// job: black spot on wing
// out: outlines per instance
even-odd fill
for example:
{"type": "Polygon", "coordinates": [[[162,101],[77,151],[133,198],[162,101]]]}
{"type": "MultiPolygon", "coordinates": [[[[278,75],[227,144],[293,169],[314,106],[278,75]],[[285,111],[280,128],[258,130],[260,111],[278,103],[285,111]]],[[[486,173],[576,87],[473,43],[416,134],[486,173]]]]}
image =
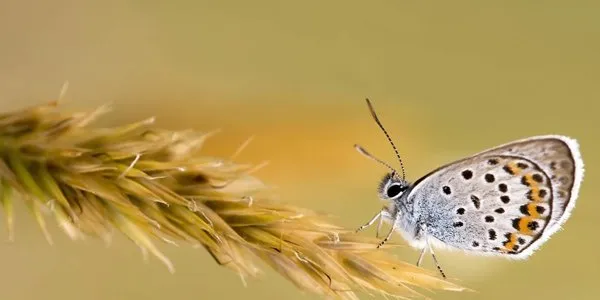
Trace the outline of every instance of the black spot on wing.
{"type": "Polygon", "coordinates": [[[543,176],[541,174],[535,173],[537,174],[533,174],[532,177],[533,180],[539,183],[543,183],[543,176]]]}
{"type": "Polygon", "coordinates": [[[532,190],[529,190],[526,194],[527,199],[530,201],[534,201],[533,194],[532,195],[532,190]]]}
{"type": "Polygon", "coordinates": [[[523,169],[527,169],[528,167],[528,165],[522,162],[518,162],[517,165],[518,168],[523,169]]]}
{"type": "Polygon", "coordinates": [[[526,204],[522,205],[521,205],[519,209],[522,214],[529,216],[530,214],[529,215],[528,205],[526,204]]]}
{"type": "Polygon", "coordinates": [[[463,177],[463,178],[467,180],[471,179],[473,176],[473,172],[470,170],[465,170],[461,173],[463,177]]]}
{"type": "Polygon", "coordinates": [[[447,195],[450,195],[451,194],[451,190],[449,186],[443,186],[442,189],[443,193],[447,195]]]}
{"type": "Polygon", "coordinates": [[[545,212],[545,208],[542,206],[536,206],[536,212],[541,215],[542,214],[545,212]]]}
{"type": "Polygon", "coordinates": [[[506,184],[502,183],[498,185],[498,190],[503,193],[506,193],[508,190],[508,186],[506,184]]]}
{"type": "Polygon", "coordinates": [[[539,228],[539,223],[536,221],[532,221],[527,224],[528,229],[534,231],[539,228]]]}
{"type": "Polygon", "coordinates": [[[516,229],[516,230],[520,230],[519,221],[520,223],[521,218],[517,218],[512,220],[512,227],[516,229]]]}
{"type": "Polygon", "coordinates": [[[477,196],[473,195],[471,195],[470,198],[472,202],[476,209],[479,209],[481,205],[481,201],[480,200],[477,196]]]}

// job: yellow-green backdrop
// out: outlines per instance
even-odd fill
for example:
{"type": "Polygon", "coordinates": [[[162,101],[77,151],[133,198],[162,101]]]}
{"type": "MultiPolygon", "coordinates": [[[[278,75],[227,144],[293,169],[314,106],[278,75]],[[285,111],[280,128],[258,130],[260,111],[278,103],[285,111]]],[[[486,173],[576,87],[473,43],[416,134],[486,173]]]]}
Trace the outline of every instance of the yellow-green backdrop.
{"type": "MultiPolygon", "coordinates": [[[[478,292],[428,294],[439,299],[599,299],[599,223],[598,179],[600,71],[600,2],[594,1],[274,1],[259,0],[249,1],[28,1],[6,0],[0,1],[0,110],[16,109],[56,97],[65,79],[70,81],[65,107],[87,109],[111,101],[115,111],[102,120],[103,124],[117,124],[157,115],[159,126],[175,129],[223,130],[206,145],[206,154],[228,156],[250,135],[257,137],[238,160],[256,163],[270,159],[271,165],[256,174],[277,188],[282,201],[337,215],[339,224],[352,227],[363,224],[380,206],[374,190],[384,169],[358,155],[351,147],[357,141],[386,160],[393,160],[391,149],[367,113],[364,97],[372,98],[382,118],[398,144],[412,181],[438,165],[501,143],[531,135],[557,133],[578,138],[587,168],[578,204],[565,227],[527,261],[518,262],[439,251],[439,257],[447,273],[478,292]]],[[[18,216],[15,243],[0,243],[0,299],[146,299],[315,299],[314,295],[304,294],[270,270],[244,288],[234,273],[217,266],[202,249],[163,247],[178,269],[173,276],[156,260],[144,263],[136,246],[118,235],[108,249],[99,241],[72,242],[53,227],[56,244],[49,247],[34,221],[21,206],[18,216]]],[[[409,248],[396,250],[403,259],[414,261],[419,253],[409,248]]]]}

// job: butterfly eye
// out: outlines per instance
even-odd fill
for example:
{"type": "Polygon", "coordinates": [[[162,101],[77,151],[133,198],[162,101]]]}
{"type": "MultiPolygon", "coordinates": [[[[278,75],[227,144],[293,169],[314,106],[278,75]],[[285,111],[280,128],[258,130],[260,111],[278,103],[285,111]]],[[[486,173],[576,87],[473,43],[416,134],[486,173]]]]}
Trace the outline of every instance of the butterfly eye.
{"type": "Polygon", "coordinates": [[[405,189],[405,187],[399,184],[392,184],[394,185],[390,185],[387,190],[386,193],[389,198],[393,198],[396,197],[402,193],[405,189]]]}

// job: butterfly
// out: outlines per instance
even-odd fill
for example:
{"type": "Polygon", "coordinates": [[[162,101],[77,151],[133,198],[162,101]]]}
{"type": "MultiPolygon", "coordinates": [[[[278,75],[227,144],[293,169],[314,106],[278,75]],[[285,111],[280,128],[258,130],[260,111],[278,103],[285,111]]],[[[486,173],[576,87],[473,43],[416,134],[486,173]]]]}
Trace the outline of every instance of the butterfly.
{"type": "Polygon", "coordinates": [[[372,155],[359,145],[354,146],[363,155],[387,167],[391,171],[384,176],[379,185],[378,194],[386,205],[368,222],[356,230],[361,231],[375,223],[379,218],[378,237],[383,220],[391,224],[391,230],[379,244],[378,248],[388,241],[394,232],[399,232],[410,245],[421,250],[416,266],[421,264],[424,254],[429,251],[442,277],[446,277],[435,255],[434,248],[460,249],[471,253],[496,255],[510,258],[523,259],[527,258],[553,235],[568,219],[577,199],[584,172],[584,167],[577,141],[566,136],[554,135],[535,136],[507,143],[450,163],[436,169],[412,183],[406,181],[404,167],[398,151],[368,98],[367,103],[372,116],[389,141],[400,163],[401,172],[372,155]]]}

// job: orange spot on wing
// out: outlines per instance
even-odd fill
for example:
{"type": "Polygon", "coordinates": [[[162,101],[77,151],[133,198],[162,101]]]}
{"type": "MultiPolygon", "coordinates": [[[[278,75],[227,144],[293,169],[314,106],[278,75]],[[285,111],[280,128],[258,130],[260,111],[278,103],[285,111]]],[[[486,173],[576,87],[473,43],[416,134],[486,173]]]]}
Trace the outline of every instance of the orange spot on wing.
{"type": "Polygon", "coordinates": [[[512,233],[511,233],[507,243],[506,242],[504,246],[507,251],[513,251],[513,247],[515,246],[517,242],[517,238],[516,234],[512,233]]]}
{"type": "Polygon", "coordinates": [[[535,203],[529,203],[527,206],[527,210],[529,214],[532,218],[537,218],[541,215],[537,212],[537,206],[539,206],[535,203]]]}
{"type": "Polygon", "coordinates": [[[508,163],[507,166],[512,174],[517,175],[519,175],[521,171],[521,169],[517,167],[516,163],[511,161],[511,162],[508,163]]]}
{"type": "Polygon", "coordinates": [[[538,184],[539,183],[532,179],[533,174],[525,174],[524,177],[526,182],[530,188],[531,198],[533,202],[537,202],[541,201],[541,197],[540,199],[539,194],[540,189],[538,184]]]}
{"type": "Polygon", "coordinates": [[[519,221],[518,228],[519,226],[519,233],[526,235],[532,235],[533,233],[528,227],[529,222],[533,221],[535,219],[531,217],[522,217],[519,221]]]}

